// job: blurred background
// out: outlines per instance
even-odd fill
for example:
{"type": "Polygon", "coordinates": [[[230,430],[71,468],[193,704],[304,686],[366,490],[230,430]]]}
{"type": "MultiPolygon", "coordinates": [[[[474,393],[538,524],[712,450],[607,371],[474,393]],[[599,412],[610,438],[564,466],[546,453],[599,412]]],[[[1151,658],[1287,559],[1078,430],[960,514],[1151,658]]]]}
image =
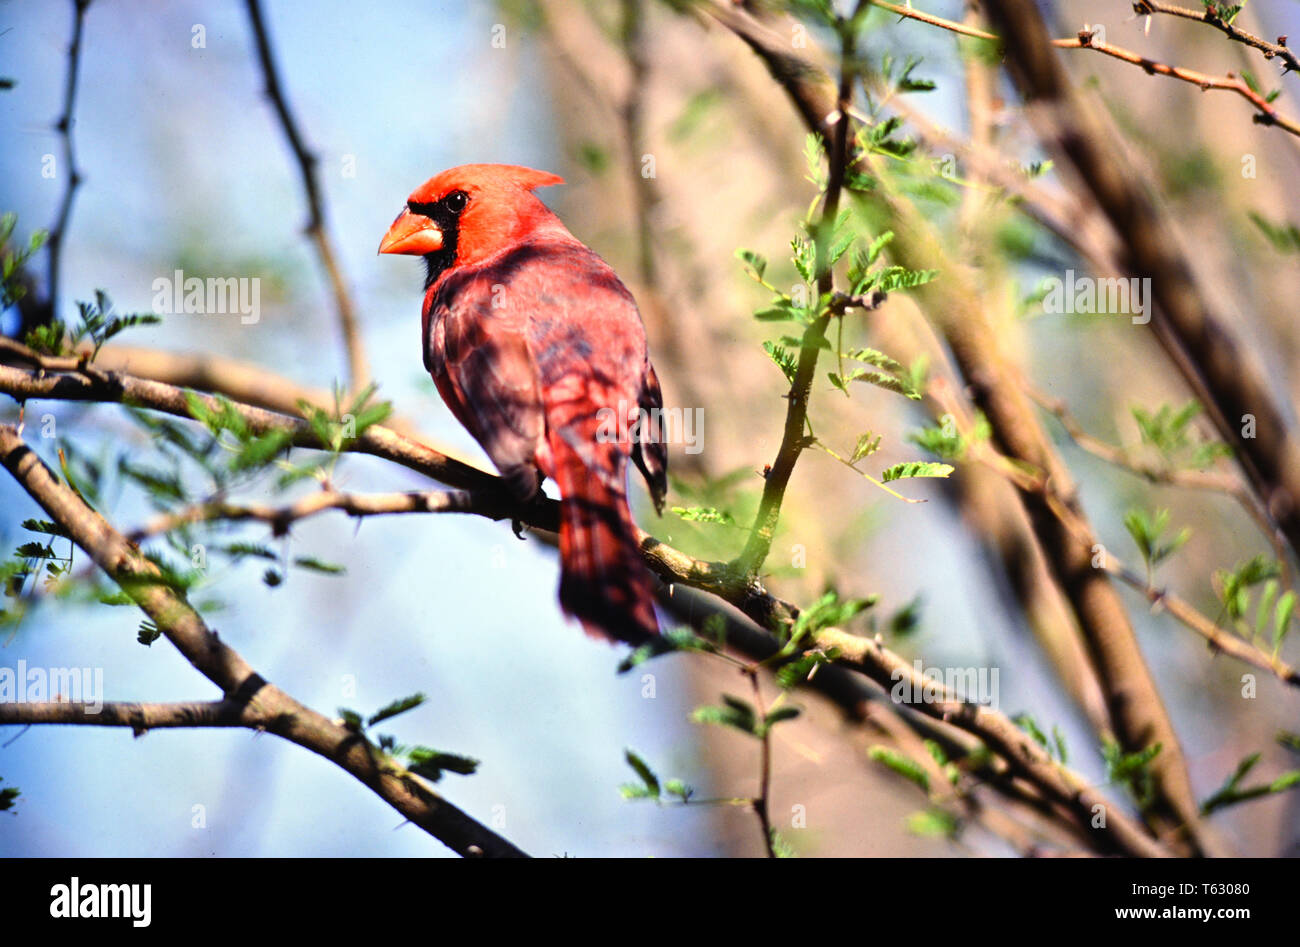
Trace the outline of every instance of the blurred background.
{"type": "MultiPolygon", "coordinates": [[[[269,2],[263,8],[285,91],[319,167],[329,229],[360,311],[362,336],[381,395],[435,444],[486,468],[488,461],[445,409],[420,365],[420,266],[374,254],[378,241],[414,186],[445,167],[472,162],[517,163],[560,172],[568,184],[541,193],[576,235],[612,263],[639,301],[668,405],[703,410],[703,452],[672,451],[670,506],[716,505],[747,524],[781,436],[784,382],[760,347],[773,331],[749,315],[767,300],[732,255],[742,245],[771,257],[777,286],[796,280],[784,256],[816,189],[805,179],[803,127],[752,52],[718,24],[658,2],[346,3],[269,2]]],[[[755,792],[758,746],[741,735],[689,722],[692,708],[749,686],[723,664],[678,654],[617,675],[622,650],[588,639],[558,613],[554,551],[479,517],[399,516],[356,522],[334,514],[295,527],[291,551],[343,564],[343,577],[292,571],[273,589],[255,560],[215,571],[204,591],[225,604],[209,621],[268,679],[327,715],[344,706],[366,713],[416,690],[430,698],[384,731],[482,761],[478,773],[438,784],[452,802],[534,855],[753,855],[763,850],[752,814],[739,807],[664,807],[621,799],[626,747],[711,797],[755,792]]],[[[267,98],[243,4],[96,1],[87,11],[74,135],[83,183],[65,241],[59,316],[103,288],[120,312],[149,311],[159,276],[259,276],[262,316],[172,315],[123,339],[132,346],[237,357],[318,389],[346,376],[331,290],[308,240],[301,180],[267,98]]],[[[129,732],[64,727],[0,730],[0,777],[23,790],[13,814],[0,814],[0,855],[437,855],[448,852],[331,764],[281,740],[224,730],[129,732]]],[[[844,595],[879,594],[879,623],[915,604],[917,623],[889,645],[932,666],[998,668],[998,708],[1061,728],[1079,772],[1105,783],[1097,739],[1059,667],[1045,624],[1022,611],[959,486],[919,480],[903,490],[924,504],[902,504],[815,450],[799,462],[768,568],[772,590],[806,604],[832,582],[844,595]]],[[[1300,220],[1300,153],[1285,134],[1252,123],[1245,103],[1078,51],[1066,59],[1176,222],[1207,287],[1294,405],[1300,254],[1277,253],[1248,216],[1300,220]],[[1245,154],[1258,161],[1257,178],[1238,172],[1245,154]]],[[[1130,409],[1189,399],[1157,348],[1106,317],[1051,315],[1023,303],[1041,279],[1074,264],[1069,249],[996,202],[959,200],[947,209],[946,232],[1005,302],[999,329],[1035,387],[1066,402],[1089,431],[1113,443],[1140,445],[1130,409]]],[[[1012,854],[1002,838],[975,830],[951,840],[915,831],[926,796],[866,755],[873,739],[814,694],[797,695],[804,717],[775,731],[774,822],[802,855],[1012,854]]],[[[1261,780],[1297,764],[1274,747],[1276,731],[1300,726],[1300,695],[1262,674],[1257,699],[1241,698],[1244,670],[1124,591],[1141,644],[1182,740],[1197,797],[1212,794],[1246,754],[1262,750],[1261,780]]],[[[72,3],[0,1],[0,74],[15,81],[0,97],[0,210],[16,211],[20,236],[53,221],[65,181],[41,176],[43,156],[62,152],[53,124],[61,111],[72,3]]],[[[51,602],[4,631],[0,665],[103,667],[106,699],[161,701],[217,696],[167,643],[136,644],[134,613],[51,602]]],[[[1269,548],[1230,499],[1147,484],[1082,452],[1048,419],[1102,540],[1136,559],[1121,518],[1131,506],[1163,507],[1194,536],[1161,579],[1213,616],[1212,572],[1269,548]]],[[[1128,3],[1046,3],[1056,36],[1102,20],[1108,41],[1212,73],[1253,66],[1270,88],[1285,82],[1213,30],[1160,20],[1148,34],[1128,3]]],[[[969,70],[951,34],[873,11],[866,58],[918,56],[937,89],[898,104],[926,126],[966,135],[969,70]]],[[[898,396],[871,388],[845,399],[821,380],[811,409],[818,434],[847,452],[864,429],[883,435],[878,467],[923,456],[906,439],[927,417],[898,396]]],[[[151,442],[118,408],[47,404],[63,438],[111,466],[120,453],[147,459],[151,442]]],[[[1300,809],[1282,794],[1224,812],[1214,824],[1242,854],[1296,854],[1300,809]]],[[[731,558],[744,543],[740,526],[690,523],[640,504],[637,518],[651,533],[704,559],[731,558]]],[[[893,353],[945,357],[904,293],[867,341],[893,353]]],[[[428,482],[393,465],[349,455],[337,483],[357,491],[424,489],[428,482]]],[[[1300,26],[1300,3],[1252,3],[1240,23],[1270,38],[1300,26]]],[[[0,538],[13,547],[36,506],[6,477],[0,480],[0,538]]],[[[124,486],[106,510],[124,528],[153,513],[142,493],[124,486]]],[[[1007,122],[1003,151],[1024,164],[1044,156],[1007,122]]],[[[961,20],[962,4],[935,0],[927,9],[961,20]]]]}

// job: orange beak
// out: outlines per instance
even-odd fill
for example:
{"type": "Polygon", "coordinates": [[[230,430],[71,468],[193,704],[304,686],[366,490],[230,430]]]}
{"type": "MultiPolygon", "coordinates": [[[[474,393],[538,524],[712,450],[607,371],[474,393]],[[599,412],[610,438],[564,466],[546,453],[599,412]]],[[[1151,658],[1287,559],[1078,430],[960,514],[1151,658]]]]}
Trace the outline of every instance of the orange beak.
{"type": "Polygon", "coordinates": [[[443,246],[443,233],[431,219],[407,210],[398,216],[379,245],[378,253],[423,255],[439,251],[443,246]]]}

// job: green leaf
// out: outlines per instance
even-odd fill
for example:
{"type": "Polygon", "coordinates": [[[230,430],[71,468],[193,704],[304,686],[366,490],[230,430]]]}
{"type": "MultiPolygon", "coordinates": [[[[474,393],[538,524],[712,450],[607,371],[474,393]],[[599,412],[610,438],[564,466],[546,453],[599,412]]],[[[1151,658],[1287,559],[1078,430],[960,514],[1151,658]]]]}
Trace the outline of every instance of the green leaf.
{"type": "Polygon", "coordinates": [[[327,562],[308,556],[294,558],[293,562],[295,566],[322,574],[335,575],[341,575],[346,573],[346,567],[339,564],[327,562]]]}
{"type": "Polygon", "coordinates": [[[894,465],[881,472],[881,480],[886,483],[902,479],[919,478],[947,478],[955,469],[950,465],[942,463],[913,461],[894,465]]]}
{"type": "Polygon", "coordinates": [[[407,697],[396,700],[387,705],[371,716],[367,722],[368,728],[382,721],[389,719],[419,706],[425,702],[426,698],[423,693],[416,693],[407,697]]]}
{"type": "Polygon", "coordinates": [[[734,517],[729,513],[710,507],[671,507],[670,511],[685,521],[690,522],[712,523],[722,525],[735,525],[734,517]]]}
{"type": "Polygon", "coordinates": [[[692,713],[692,720],[697,723],[718,725],[732,728],[753,736],[758,736],[757,719],[754,709],[748,702],[736,697],[724,694],[722,698],[724,706],[705,705],[698,708],[692,713]]]}
{"type": "Polygon", "coordinates": [[[735,256],[744,263],[757,279],[762,280],[768,264],[767,260],[763,255],[748,249],[740,248],[735,251],[735,256]]]}
{"type": "Polygon", "coordinates": [[[1292,591],[1288,591],[1281,596],[1277,603],[1274,616],[1273,637],[1273,645],[1275,650],[1279,648],[1288,631],[1291,620],[1294,613],[1297,600],[1296,593],[1292,591]]]}
{"type": "Polygon", "coordinates": [[[1166,543],[1161,543],[1161,537],[1168,526],[1170,515],[1167,509],[1159,509],[1153,517],[1138,509],[1130,509],[1124,517],[1125,527],[1134,540],[1148,568],[1152,568],[1178,551],[1191,537],[1190,529],[1184,528],[1173,539],[1166,543]]]}
{"type": "Polygon", "coordinates": [[[774,363],[779,367],[789,383],[793,384],[797,369],[797,360],[794,355],[785,348],[771,341],[763,341],[763,348],[774,363]]]}
{"type": "Polygon", "coordinates": [[[657,776],[644,760],[631,749],[625,749],[625,759],[628,764],[637,774],[642,781],[649,797],[656,799],[660,798],[661,788],[657,776]]]}
{"type": "Polygon", "coordinates": [[[929,777],[923,766],[910,758],[890,748],[880,745],[874,745],[869,747],[867,752],[870,759],[881,764],[914,783],[928,793],[930,788],[929,777]]]}
{"type": "Polygon", "coordinates": [[[800,708],[788,705],[782,705],[771,710],[765,717],[763,731],[768,731],[777,724],[784,721],[793,719],[799,716],[801,712],[800,708]]]}
{"type": "Polygon", "coordinates": [[[850,459],[851,464],[876,452],[879,448],[881,441],[881,436],[875,435],[870,431],[860,436],[850,459]]]}
{"type": "Polygon", "coordinates": [[[950,838],[956,835],[959,825],[957,817],[943,809],[935,808],[917,812],[908,816],[905,823],[908,830],[916,836],[938,838],[950,838]]]}
{"type": "Polygon", "coordinates": [[[476,770],[480,762],[475,759],[432,749],[424,746],[415,746],[407,752],[407,768],[413,773],[434,782],[440,781],[445,770],[462,775],[472,775],[476,770]]]}
{"type": "Polygon", "coordinates": [[[687,803],[695,792],[694,788],[685,783],[679,779],[670,779],[664,782],[664,791],[670,795],[680,798],[683,803],[687,803]]]}

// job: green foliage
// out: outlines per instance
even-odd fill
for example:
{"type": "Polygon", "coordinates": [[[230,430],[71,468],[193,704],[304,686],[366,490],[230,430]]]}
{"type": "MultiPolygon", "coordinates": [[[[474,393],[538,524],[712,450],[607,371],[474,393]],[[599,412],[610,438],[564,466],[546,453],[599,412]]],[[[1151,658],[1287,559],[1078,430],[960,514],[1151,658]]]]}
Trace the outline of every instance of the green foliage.
{"type": "Polygon", "coordinates": [[[909,54],[901,66],[890,52],[886,52],[882,57],[879,71],[883,80],[898,92],[920,92],[933,91],[936,87],[936,83],[928,79],[917,78],[912,74],[921,63],[920,59],[909,54]]]}
{"type": "MultiPolygon", "coordinates": [[[[21,794],[20,790],[16,787],[0,787],[0,812],[13,809],[17,799],[21,794]]],[[[4,780],[0,777],[0,783],[4,780]]]]}
{"type": "Polygon", "coordinates": [[[1165,542],[1161,538],[1169,524],[1170,514],[1166,509],[1157,510],[1153,516],[1142,510],[1134,508],[1128,511],[1124,518],[1125,527],[1134,540],[1146,565],[1149,574],[1157,565],[1174,554],[1190,539],[1191,531],[1187,527],[1181,530],[1171,539],[1165,542]]]}
{"type": "Polygon", "coordinates": [[[56,549],[55,540],[66,538],[66,532],[56,524],[45,520],[27,519],[21,524],[22,528],[42,539],[30,539],[17,545],[10,559],[0,563],[0,583],[3,587],[4,607],[0,609],[0,628],[8,627],[15,630],[20,626],[38,586],[48,593],[58,593],[73,568],[76,546],[69,540],[66,545],[68,553],[62,554],[56,549]]]}
{"type": "Polygon", "coordinates": [[[641,756],[630,749],[625,749],[625,760],[638,776],[640,783],[626,783],[619,787],[624,800],[649,799],[659,802],[663,802],[664,793],[683,804],[690,802],[695,790],[679,779],[670,779],[661,783],[657,775],[641,756]]]}
{"type": "Polygon", "coordinates": [[[960,823],[956,815],[937,806],[908,815],[905,824],[909,832],[921,837],[934,838],[954,838],[959,831],[960,823]]]}
{"type": "MultiPolygon", "coordinates": [[[[457,754],[445,752],[421,745],[407,746],[399,745],[393,736],[376,735],[374,750],[384,756],[401,762],[405,771],[433,782],[439,782],[446,771],[466,776],[475,773],[479,764],[478,760],[457,754]]],[[[355,710],[340,707],[337,714],[343,726],[361,736],[371,727],[422,705],[426,699],[421,692],[394,700],[367,718],[355,710]]]]}
{"type": "Polygon", "coordinates": [[[381,721],[389,719],[422,705],[426,700],[426,695],[418,692],[410,696],[393,701],[371,716],[367,722],[367,726],[373,726],[381,721]]]}
{"type": "Polygon", "coordinates": [[[909,440],[942,459],[959,461],[965,459],[971,447],[979,443],[987,441],[991,436],[991,427],[985,415],[981,412],[977,412],[972,432],[967,436],[959,432],[951,416],[946,416],[941,424],[925,427],[907,436],[909,440]]]}
{"type": "Polygon", "coordinates": [[[414,746],[405,751],[407,769],[413,773],[435,783],[440,781],[446,771],[462,775],[473,775],[481,762],[475,759],[422,746],[414,746]]]}
{"type": "Polygon", "coordinates": [[[1268,221],[1261,213],[1251,211],[1248,216],[1274,248],[1280,252],[1289,253],[1293,252],[1300,253],[1300,228],[1293,224],[1285,222],[1275,225],[1268,221]]]}
{"type": "Polygon", "coordinates": [[[1064,735],[1057,725],[1053,725],[1050,739],[1038,724],[1031,714],[1022,712],[1014,717],[1013,721],[1030,735],[1047,753],[1049,757],[1053,757],[1063,765],[1067,762],[1067,750],[1064,735]]]}
{"type": "Polygon", "coordinates": [[[801,712],[798,708],[776,702],[760,720],[754,707],[748,702],[732,695],[722,694],[722,706],[706,705],[697,708],[690,718],[696,723],[717,725],[730,728],[763,740],[777,723],[796,718],[801,712]]]}
{"type": "Polygon", "coordinates": [[[1222,605],[1221,615],[1226,616],[1237,633],[1252,641],[1261,636],[1271,626],[1271,641],[1275,651],[1279,649],[1291,625],[1297,601],[1295,592],[1289,590],[1279,596],[1280,565],[1266,556],[1258,555],[1236,565],[1232,570],[1215,570],[1213,583],[1222,605]],[[1260,597],[1255,606],[1255,619],[1252,626],[1245,621],[1251,610],[1254,589],[1261,586],[1260,597]]]}
{"type": "Polygon", "coordinates": [[[1203,469],[1211,465],[1217,458],[1231,455],[1231,448],[1220,442],[1201,441],[1192,437],[1191,421],[1201,412],[1199,402],[1191,401],[1178,410],[1165,403],[1153,414],[1135,406],[1131,409],[1139,428],[1142,442],[1158,451],[1166,465],[1171,469],[1203,469]]]}
{"type": "Polygon", "coordinates": [[[1162,744],[1158,743],[1132,753],[1124,753],[1118,743],[1109,740],[1102,746],[1102,755],[1106,765],[1108,781],[1126,786],[1141,810],[1145,811],[1155,799],[1154,779],[1149,766],[1162,750],[1162,744]]]}
{"type": "Polygon", "coordinates": [[[1202,3],[1210,17],[1231,25],[1246,4],[1246,0],[1238,4],[1232,4],[1216,0],[1202,0],[1202,3]]]}
{"type": "Polygon", "coordinates": [[[688,522],[711,523],[722,525],[735,525],[734,517],[729,513],[710,507],[672,507],[671,512],[688,522]]]}
{"type": "Polygon", "coordinates": [[[1266,93],[1263,90],[1254,74],[1250,70],[1242,69],[1241,74],[1242,79],[1251,90],[1262,97],[1266,103],[1271,103],[1277,99],[1281,93],[1281,89],[1274,89],[1266,93]]]}
{"type": "Polygon", "coordinates": [[[652,658],[669,653],[690,651],[710,653],[718,653],[720,644],[725,640],[725,634],[720,630],[725,628],[725,620],[721,614],[714,614],[705,621],[704,628],[718,643],[705,637],[696,636],[689,627],[677,627],[667,630],[655,640],[639,646],[620,662],[617,668],[618,673],[624,673],[652,658]]]}
{"type": "Polygon", "coordinates": [[[867,749],[867,754],[870,759],[881,764],[920,787],[924,791],[928,793],[930,789],[929,775],[923,765],[895,750],[881,745],[873,745],[867,749]]]}
{"type": "Polygon", "coordinates": [[[782,372],[788,383],[793,384],[796,376],[797,362],[796,356],[783,346],[772,341],[766,339],[763,343],[763,349],[782,372]]]}
{"type": "Polygon", "coordinates": [[[801,611],[791,627],[781,653],[792,654],[802,640],[824,628],[846,625],[852,618],[875,604],[879,596],[872,596],[862,599],[841,599],[835,590],[827,590],[817,601],[807,608],[801,611]]]}
{"type": "Polygon", "coordinates": [[[91,342],[91,351],[87,360],[92,362],[105,343],[127,329],[140,325],[159,324],[162,318],[152,313],[117,315],[113,313],[111,301],[103,290],[96,290],[94,303],[77,302],[80,320],[71,330],[61,320],[55,319],[30,331],[25,338],[26,344],[35,351],[58,357],[73,352],[85,341],[91,342]]]}
{"type": "Polygon", "coordinates": [[[740,698],[723,694],[723,706],[709,705],[701,706],[692,713],[691,718],[694,722],[717,725],[732,728],[752,736],[758,736],[759,723],[756,712],[752,705],[740,698]]]}
{"type": "Polygon", "coordinates": [[[914,461],[894,465],[881,472],[881,480],[886,483],[902,479],[919,478],[947,478],[954,470],[953,466],[943,463],[914,461]]]}
{"type": "Polygon", "coordinates": [[[7,212],[0,216],[0,247],[2,266],[0,270],[0,311],[7,309],[22,299],[26,292],[26,288],[19,278],[20,272],[30,258],[43,247],[48,238],[48,232],[41,230],[35,231],[30,237],[26,245],[12,246],[11,241],[17,218],[15,213],[7,212]]]}
{"type": "Polygon", "coordinates": [[[1254,753],[1242,760],[1220,789],[1202,803],[1201,811],[1204,816],[1217,810],[1265,796],[1280,793],[1300,786],[1300,769],[1287,771],[1269,782],[1247,787],[1240,786],[1243,780],[1260,760],[1262,754],[1254,753]]]}
{"type": "Polygon", "coordinates": [[[809,680],[819,665],[833,663],[840,651],[834,647],[825,651],[817,650],[808,651],[779,666],[775,674],[776,681],[783,690],[790,690],[809,680]]]}
{"type": "Polygon", "coordinates": [[[776,858],[796,858],[797,854],[794,849],[775,827],[770,827],[770,838],[771,850],[776,858]]]}
{"type": "MultiPolygon", "coordinates": [[[[914,633],[920,625],[922,602],[922,597],[918,594],[891,614],[883,623],[883,633],[895,638],[904,638],[914,633]]],[[[875,615],[869,620],[869,632],[874,634],[881,630],[876,627],[875,615]]]]}

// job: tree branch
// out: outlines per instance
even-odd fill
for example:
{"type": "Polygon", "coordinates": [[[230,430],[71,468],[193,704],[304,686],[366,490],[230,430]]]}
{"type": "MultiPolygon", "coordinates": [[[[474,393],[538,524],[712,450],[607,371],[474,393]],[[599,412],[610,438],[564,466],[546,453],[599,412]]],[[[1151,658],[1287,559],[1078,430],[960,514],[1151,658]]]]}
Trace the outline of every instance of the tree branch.
{"type": "Polygon", "coordinates": [[[315,247],[331,285],[346,349],[351,389],[357,392],[370,383],[370,373],[358,323],[356,307],[343,275],[333,243],[326,229],[323,203],[317,176],[317,158],[307,148],[288,104],[270,46],[259,0],[246,0],[259,60],[266,83],[266,90],[297,162],[309,208],[309,219],[306,232],[315,247]]]}
{"type": "MultiPolygon", "coordinates": [[[[767,660],[781,647],[780,642],[765,630],[787,626],[798,617],[799,608],[768,593],[756,577],[741,576],[726,563],[698,560],[638,530],[642,555],[650,569],[668,585],[682,584],[717,596],[740,610],[757,625],[747,636],[729,635],[728,641],[756,660],[767,660]]],[[[497,519],[512,518],[533,527],[553,531],[558,524],[558,505],[548,499],[523,509],[513,504],[496,477],[455,462],[382,428],[371,427],[345,450],[370,453],[436,479],[455,478],[461,485],[476,487],[472,501],[464,511],[497,519]]],[[[98,382],[78,374],[52,372],[38,368],[27,370],[0,365],[0,391],[18,398],[121,401],[186,418],[190,417],[183,389],[115,373],[106,382],[98,382]]],[[[890,677],[900,667],[911,673],[911,665],[877,643],[872,647],[873,660],[855,659],[844,667],[867,674],[888,692],[897,679],[890,677]]],[[[1098,844],[1131,854],[1150,854],[1153,843],[1134,843],[1130,836],[1141,831],[1118,811],[1111,811],[1098,844]]],[[[263,431],[275,426],[293,430],[304,447],[319,446],[304,422],[236,403],[235,407],[254,431],[263,431]]],[[[1005,743],[1006,728],[1016,729],[1012,722],[990,710],[969,719],[948,721],[978,737],[985,736],[984,724],[993,719],[1003,723],[988,734],[1005,743]]],[[[1044,775],[1041,765],[1056,765],[1039,759],[1038,765],[1016,770],[1050,797],[1059,800],[1060,776],[1047,785],[1038,784],[1044,775]]],[[[0,427],[0,450],[6,433],[16,440],[15,429],[0,427]]],[[[29,450],[20,448],[48,478],[49,474],[29,450]]],[[[865,641],[832,629],[826,634],[852,640],[865,641]]],[[[102,523],[98,516],[76,501],[84,515],[102,523]]],[[[54,520],[64,521],[47,507],[54,520]]],[[[914,708],[935,717],[923,708],[914,708]]]]}
{"type": "Polygon", "coordinates": [[[1286,47],[1286,36],[1279,37],[1277,43],[1272,43],[1239,28],[1217,16],[1209,6],[1201,10],[1190,9],[1151,0],[1133,0],[1133,10],[1140,15],[1164,14],[1205,23],[1221,31],[1231,39],[1262,51],[1265,59],[1281,58],[1284,64],[1284,71],[1300,71],[1300,62],[1293,51],[1286,47]]]}
{"type": "MultiPolygon", "coordinates": [[[[1126,752],[1136,752],[1159,742],[1163,749],[1151,764],[1159,802],[1152,814],[1169,830],[1185,824],[1199,844],[1214,844],[1204,832],[1176,733],[1140,651],[1125,608],[1105,573],[1092,567],[1092,552],[1076,538],[1092,532],[1075,498],[1068,470],[1056,455],[998,344],[996,334],[981,306],[978,288],[960,268],[947,264],[945,249],[930,225],[908,200],[881,189],[874,197],[896,236],[892,246],[898,263],[910,269],[941,268],[944,278],[916,288],[923,308],[939,321],[957,362],[1009,457],[1045,473],[1063,495],[1071,497],[1069,506],[1049,505],[1039,492],[1020,493],[1045,557],[1070,601],[1100,681],[1116,736],[1126,752]]],[[[830,83],[822,71],[789,52],[784,43],[756,27],[745,15],[715,2],[707,7],[708,12],[735,32],[761,57],[812,131],[828,135],[825,117],[836,110],[830,83]]]]}
{"type": "MultiPolygon", "coordinates": [[[[82,181],[81,174],[76,162],[73,133],[74,115],[83,38],[84,17],[91,0],[73,0],[74,18],[72,38],[70,42],[62,113],[55,126],[62,140],[64,172],[66,183],[56,219],[48,238],[48,318],[53,319],[58,313],[60,275],[63,245],[71,215],[76,192],[82,181]]],[[[23,331],[35,328],[24,324],[23,331]]]]}
{"type": "Polygon", "coordinates": [[[261,677],[239,654],[218,638],[180,592],[168,586],[160,570],[54,475],[24,442],[14,426],[0,424],[0,461],[35,501],[94,560],[151,619],[183,656],[237,707],[242,725],[273,733],[314,752],[346,770],[409,819],[462,855],[523,856],[522,852],[439,796],[428,784],[388,760],[362,736],[312,710],[261,677]]]}
{"type": "MultiPolygon", "coordinates": [[[[1293,135],[1300,136],[1300,123],[1281,115],[1270,103],[1243,80],[1232,75],[1214,76],[1192,70],[1157,62],[1130,50],[1097,40],[1093,31],[1084,29],[1074,38],[1048,40],[1051,46],[1070,49],[1089,49],[1140,67],[1149,74],[1159,74],[1193,84],[1204,90],[1215,89],[1231,91],[1246,99],[1256,110],[1255,120],[1262,124],[1278,126],[1293,135]]],[[[996,42],[1001,41],[999,36],[964,24],[881,0],[866,0],[869,4],[906,18],[913,19],[960,35],[996,42]]],[[[1143,1],[1137,0],[1133,8],[1142,14],[1143,1]]],[[[1222,23],[1211,19],[1207,11],[1205,22],[1222,23]]],[[[1289,51],[1278,45],[1275,49],[1289,51]]],[[[1155,12],[1174,12],[1169,9],[1155,12]]]]}

